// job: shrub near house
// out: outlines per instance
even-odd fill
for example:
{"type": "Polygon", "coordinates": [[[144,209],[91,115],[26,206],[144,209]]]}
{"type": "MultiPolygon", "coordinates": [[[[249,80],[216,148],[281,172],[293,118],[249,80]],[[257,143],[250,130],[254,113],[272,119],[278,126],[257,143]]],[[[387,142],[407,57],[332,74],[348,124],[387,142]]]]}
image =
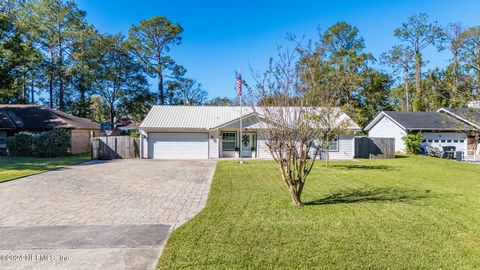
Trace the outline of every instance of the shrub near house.
{"type": "Polygon", "coordinates": [[[6,144],[8,151],[9,154],[13,156],[31,156],[32,154],[32,134],[27,132],[20,132],[19,134],[18,132],[15,136],[7,138],[6,144]]]}
{"type": "Polygon", "coordinates": [[[21,132],[7,139],[7,145],[8,153],[13,156],[27,156],[44,157],[46,158],[63,156],[67,155],[70,147],[71,137],[70,133],[64,129],[54,129],[51,131],[47,131],[34,134],[33,133],[21,132]]]}
{"type": "Polygon", "coordinates": [[[421,150],[421,144],[424,137],[421,133],[410,133],[406,136],[401,139],[404,141],[407,154],[420,154],[421,150]]]}

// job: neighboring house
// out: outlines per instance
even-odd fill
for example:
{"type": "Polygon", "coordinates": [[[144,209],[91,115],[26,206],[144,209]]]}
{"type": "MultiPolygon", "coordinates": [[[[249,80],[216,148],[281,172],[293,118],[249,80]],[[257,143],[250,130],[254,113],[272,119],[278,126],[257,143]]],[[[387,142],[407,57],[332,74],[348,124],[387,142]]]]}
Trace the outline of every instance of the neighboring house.
{"type": "Polygon", "coordinates": [[[46,107],[37,105],[0,105],[0,151],[5,152],[6,144],[6,138],[22,131],[33,132],[38,132],[51,130],[55,128],[63,128],[71,131],[71,147],[70,151],[74,154],[90,152],[90,138],[100,131],[100,125],[88,119],[76,117],[66,113],[50,109],[46,107]]]}
{"type": "MultiPolygon", "coordinates": [[[[382,137],[395,138],[395,151],[400,152],[405,152],[405,145],[402,139],[407,133],[411,132],[415,133],[420,132],[424,137],[422,145],[428,145],[434,147],[451,146],[455,146],[457,151],[462,151],[465,153],[467,149],[471,149],[473,144],[472,138],[468,137],[465,131],[480,128],[471,122],[467,121],[465,117],[465,113],[472,111],[472,109],[447,109],[443,108],[435,112],[400,112],[384,111],[377,115],[375,119],[370,122],[365,129],[368,133],[369,137],[382,137]]],[[[477,117],[480,121],[480,112],[477,117]]]]}
{"type": "MultiPolygon", "coordinates": [[[[240,116],[240,107],[228,106],[154,106],[140,125],[141,141],[141,157],[153,159],[204,159],[229,158],[237,156],[237,150],[243,142],[242,157],[272,159],[271,155],[264,141],[258,131],[262,128],[261,119],[252,107],[244,107],[242,121],[243,130],[242,139],[239,138],[240,116]]],[[[346,135],[339,138],[332,143],[329,153],[331,159],[354,159],[354,142],[353,135],[346,135]]],[[[361,130],[347,115],[342,114],[351,124],[350,131],[355,132],[361,130]]]]}
{"type": "Polygon", "coordinates": [[[129,135],[132,130],[138,130],[140,125],[140,123],[135,120],[132,119],[127,117],[123,117],[119,119],[114,123],[114,131],[115,135],[129,135]]]}

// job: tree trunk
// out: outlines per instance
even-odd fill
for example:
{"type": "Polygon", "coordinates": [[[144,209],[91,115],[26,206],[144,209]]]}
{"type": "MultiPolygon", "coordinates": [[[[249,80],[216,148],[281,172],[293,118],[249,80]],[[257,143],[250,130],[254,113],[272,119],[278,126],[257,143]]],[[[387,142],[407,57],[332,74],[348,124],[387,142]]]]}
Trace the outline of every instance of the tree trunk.
{"type": "Polygon", "coordinates": [[[31,94],[31,104],[34,104],[35,103],[34,94],[34,84],[35,78],[32,72],[31,84],[30,86],[31,90],[30,88],[31,94]]]}
{"type": "Polygon", "coordinates": [[[422,109],[422,105],[421,84],[421,55],[419,51],[418,50],[415,54],[415,86],[416,92],[414,106],[413,111],[418,111],[422,109]]]}
{"type": "Polygon", "coordinates": [[[158,88],[159,92],[160,104],[163,105],[165,104],[164,90],[163,75],[161,71],[159,71],[158,74],[158,88]]]}
{"type": "Polygon", "coordinates": [[[63,53],[62,42],[60,38],[59,43],[59,48],[60,46],[59,55],[58,77],[59,79],[59,110],[62,111],[64,110],[64,91],[63,72],[63,53]]]}
{"type": "Polygon", "coordinates": [[[112,102],[110,105],[109,103],[110,109],[110,122],[112,126],[112,130],[113,128],[114,120],[115,116],[114,109],[114,105],[112,102]]]}
{"type": "Polygon", "coordinates": [[[404,85],[405,97],[405,109],[407,112],[410,111],[410,99],[409,95],[408,82],[406,78],[405,79],[404,85]]]}
{"type": "Polygon", "coordinates": [[[52,110],[53,108],[53,48],[50,47],[49,54],[50,52],[50,59],[49,76],[49,105],[52,110]]]}
{"type": "Polygon", "coordinates": [[[59,104],[58,109],[61,111],[65,110],[64,109],[64,94],[63,79],[60,77],[62,77],[60,74],[59,79],[59,104]]]}
{"type": "Polygon", "coordinates": [[[289,192],[291,196],[292,200],[292,202],[295,206],[299,207],[303,206],[303,202],[302,204],[300,197],[301,194],[298,194],[292,186],[289,187],[289,192]]]}
{"type": "Polygon", "coordinates": [[[457,95],[458,90],[457,73],[458,57],[456,52],[454,53],[453,62],[453,67],[452,71],[453,79],[452,89],[453,105],[452,107],[454,107],[458,106],[458,93],[457,95]]]}
{"type": "Polygon", "coordinates": [[[27,96],[27,78],[26,71],[24,70],[22,75],[22,92],[21,96],[22,100],[22,103],[28,103],[27,96]]]}
{"type": "Polygon", "coordinates": [[[329,154],[328,147],[326,153],[325,151],[326,155],[326,162],[325,167],[328,168],[329,168],[329,154]]]}
{"type": "Polygon", "coordinates": [[[86,116],[86,96],[85,91],[86,90],[82,89],[80,91],[80,105],[79,116],[85,118],[86,116]]]}

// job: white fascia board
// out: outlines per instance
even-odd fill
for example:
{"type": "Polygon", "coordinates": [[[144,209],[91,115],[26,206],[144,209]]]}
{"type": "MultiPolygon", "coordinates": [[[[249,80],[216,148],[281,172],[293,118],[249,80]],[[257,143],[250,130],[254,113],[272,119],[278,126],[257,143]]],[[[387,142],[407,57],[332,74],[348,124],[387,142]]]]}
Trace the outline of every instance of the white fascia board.
{"type": "Polygon", "coordinates": [[[365,131],[367,131],[367,132],[380,121],[383,117],[387,117],[389,119],[397,125],[404,130],[408,130],[405,127],[400,124],[387,114],[383,111],[378,115],[365,127],[365,131]]]}

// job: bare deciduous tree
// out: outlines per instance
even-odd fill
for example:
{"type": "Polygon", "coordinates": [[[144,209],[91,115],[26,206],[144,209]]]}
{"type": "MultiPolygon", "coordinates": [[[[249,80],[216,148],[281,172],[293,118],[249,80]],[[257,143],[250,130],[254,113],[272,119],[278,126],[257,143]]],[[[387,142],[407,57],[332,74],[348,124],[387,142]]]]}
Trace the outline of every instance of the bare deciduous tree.
{"type": "Polygon", "coordinates": [[[326,109],[318,105],[322,103],[319,99],[323,98],[316,93],[315,72],[311,69],[315,66],[302,60],[310,50],[303,50],[298,43],[297,48],[292,51],[280,49],[276,60],[271,60],[268,70],[262,74],[252,72],[255,79],[255,85],[249,88],[252,103],[259,106],[252,106],[262,121],[262,127],[257,131],[265,143],[282,174],[282,178],[288,189],[294,205],[303,206],[301,196],[307,177],[311,171],[316,160],[322,149],[321,145],[322,138],[333,136],[333,132],[341,132],[332,126],[339,123],[338,119],[333,119],[335,114],[330,113],[340,111],[336,109],[326,109]],[[325,129],[326,123],[331,128],[325,129]]]}

